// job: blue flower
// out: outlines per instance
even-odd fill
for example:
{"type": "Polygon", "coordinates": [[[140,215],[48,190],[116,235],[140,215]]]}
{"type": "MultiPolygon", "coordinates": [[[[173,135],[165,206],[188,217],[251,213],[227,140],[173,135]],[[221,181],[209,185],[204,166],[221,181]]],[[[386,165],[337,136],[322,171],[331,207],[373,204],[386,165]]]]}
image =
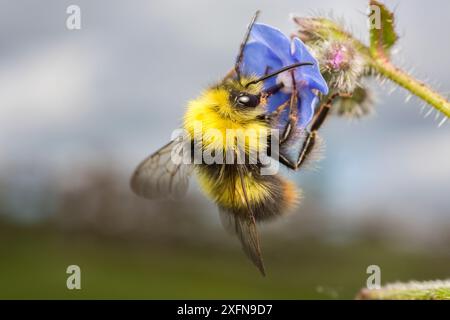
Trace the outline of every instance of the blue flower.
{"type": "MultiPolygon", "coordinates": [[[[320,72],[318,63],[301,40],[296,37],[291,40],[280,31],[270,26],[256,23],[253,27],[251,32],[250,39],[244,50],[244,56],[241,68],[244,74],[249,75],[262,76],[269,72],[273,72],[289,65],[300,62],[312,62],[312,66],[303,66],[296,68],[293,72],[298,94],[298,126],[303,128],[306,127],[313,117],[315,107],[318,101],[317,90],[324,94],[328,94],[328,87],[320,72]]],[[[291,98],[292,78],[290,72],[284,72],[277,76],[266,80],[263,87],[266,89],[282,81],[285,87],[268,99],[267,111],[270,112],[275,110],[279,106],[291,98]]]]}

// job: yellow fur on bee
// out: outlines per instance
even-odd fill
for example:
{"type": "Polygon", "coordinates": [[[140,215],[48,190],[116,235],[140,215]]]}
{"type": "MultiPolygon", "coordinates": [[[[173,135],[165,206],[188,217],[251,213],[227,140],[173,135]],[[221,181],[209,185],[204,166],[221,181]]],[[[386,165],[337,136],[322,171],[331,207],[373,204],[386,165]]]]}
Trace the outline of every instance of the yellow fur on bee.
{"type": "MultiPolygon", "coordinates": [[[[223,180],[219,186],[218,181],[214,180],[203,170],[197,170],[197,175],[200,186],[205,193],[223,206],[228,207],[232,207],[242,209],[246,209],[246,203],[242,185],[237,172],[235,179],[223,180]]],[[[255,180],[251,176],[247,175],[244,178],[245,191],[249,204],[257,204],[266,201],[270,196],[270,191],[266,185],[255,180]]]]}
{"type": "MultiPolygon", "coordinates": [[[[242,108],[234,105],[229,97],[234,92],[244,92],[255,95],[260,93],[263,85],[256,85],[246,89],[244,84],[252,78],[242,79],[243,85],[232,81],[206,90],[196,99],[189,102],[184,119],[184,128],[190,136],[197,143],[201,140],[201,150],[209,154],[213,151],[222,151],[222,161],[227,161],[227,151],[235,154],[238,148],[243,149],[247,155],[256,155],[252,152],[267,151],[267,139],[271,129],[270,125],[266,122],[261,120],[259,116],[266,113],[264,99],[256,108],[242,108]]],[[[196,172],[201,189],[220,206],[228,208],[247,210],[247,205],[257,208],[263,208],[267,211],[277,208],[277,214],[292,207],[298,202],[299,194],[294,184],[279,177],[270,177],[252,176],[252,171],[242,164],[233,164],[212,167],[204,166],[196,166],[196,172]],[[238,168],[234,166],[243,166],[238,168]]]]}
{"type": "Polygon", "coordinates": [[[202,143],[204,149],[225,150],[230,150],[234,147],[236,139],[245,138],[245,149],[248,153],[249,149],[265,148],[267,141],[265,138],[269,133],[269,126],[263,122],[255,120],[258,115],[264,114],[265,110],[263,105],[249,110],[239,110],[230,103],[229,98],[229,91],[224,88],[214,88],[205,91],[198,99],[190,101],[184,118],[184,127],[192,138],[195,137],[199,140],[201,134],[202,143]]]}
{"type": "MultiPolygon", "coordinates": [[[[253,151],[266,150],[270,126],[256,117],[265,113],[265,102],[253,109],[240,109],[230,103],[230,87],[241,92],[244,87],[236,82],[229,82],[228,86],[220,86],[206,90],[196,99],[189,102],[184,119],[184,128],[189,134],[192,139],[201,135],[203,150],[222,150],[224,162],[226,160],[226,152],[234,152],[238,143],[240,147],[244,146],[246,155],[253,151]]],[[[197,175],[201,186],[205,193],[222,205],[242,208],[246,205],[239,173],[236,169],[234,176],[216,180],[212,179],[207,171],[197,170],[197,175]]],[[[258,203],[264,201],[270,194],[267,185],[256,180],[248,172],[243,178],[248,201],[252,203],[258,203]]],[[[262,85],[253,85],[245,90],[250,94],[258,94],[262,89],[262,85]]],[[[241,79],[244,84],[253,78],[241,79]]]]}

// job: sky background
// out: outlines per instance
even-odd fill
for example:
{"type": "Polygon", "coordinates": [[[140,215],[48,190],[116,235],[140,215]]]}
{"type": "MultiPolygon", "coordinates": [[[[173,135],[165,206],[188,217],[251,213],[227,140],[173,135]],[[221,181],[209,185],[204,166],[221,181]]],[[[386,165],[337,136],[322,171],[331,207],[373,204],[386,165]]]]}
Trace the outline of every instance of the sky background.
{"type": "MultiPolygon", "coordinates": [[[[367,40],[365,16],[366,1],[162,1],[25,1],[1,0],[0,16],[0,170],[14,178],[2,187],[26,196],[39,189],[42,181],[51,176],[69,176],[85,166],[115,166],[127,177],[141,160],[169,140],[173,129],[179,126],[187,101],[197,96],[204,87],[219,79],[231,68],[246,26],[256,9],[261,9],[260,21],[277,27],[288,34],[295,30],[288,14],[306,15],[321,12],[344,18],[351,30],[363,40],[367,40]],[[81,7],[82,29],[73,32],[66,29],[66,9],[72,3],[81,7]]],[[[377,94],[376,115],[357,121],[335,118],[327,122],[322,133],[327,145],[325,158],[315,172],[297,173],[295,178],[307,194],[315,192],[330,214],[347,217],[369,213],[371,208],[406,219],[432,224],[450,220],[450,123],[439,127],[434,112],[425,120],[420,101],[413,99],[405,103],[406,94],[400,90],[390,93],[390,85],[380,86],[374,83],[377,94]]],[[[450,44],[446,34],[450,27],[450,1],[427,1],[390,1],[397,14],[397,29],[401,37],[395,59],[400,65],[448,94],[450,89],[450,44]]],[[[194,184],[191,193],[199,192],[194,184]]]]}

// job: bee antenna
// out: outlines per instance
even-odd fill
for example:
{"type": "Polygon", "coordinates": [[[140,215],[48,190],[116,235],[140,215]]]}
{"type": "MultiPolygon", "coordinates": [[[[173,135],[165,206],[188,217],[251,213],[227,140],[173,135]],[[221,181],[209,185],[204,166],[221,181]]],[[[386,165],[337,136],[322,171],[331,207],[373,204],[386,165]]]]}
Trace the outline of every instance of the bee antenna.
{"type": "Polygon", "coordinates": [[[251,85],[253,85],[272,77],[277,75],[281,73],[298,67],[305,66],[310,66],[314,65],[313,63],[309,62],[300,62],[282,68],[270,74],[266,75],[263,76],[258,79],[248,82],[245,86],[245,88],[247,88],[251,85]]]}
{"type": "Polygon", "coordinates": [[[257,19],[260,12],[261,11],[257,10],[254,15],[248,27],[243,40],[240,45],[240,48],[238,56],[237,56],[234,69],[236,73],[238,82],[240,83],[241,76],[240,73],[240,66],[242,62],[244,54],[245,45],[246,45],[249,39],[252,28],[257,19]]]}

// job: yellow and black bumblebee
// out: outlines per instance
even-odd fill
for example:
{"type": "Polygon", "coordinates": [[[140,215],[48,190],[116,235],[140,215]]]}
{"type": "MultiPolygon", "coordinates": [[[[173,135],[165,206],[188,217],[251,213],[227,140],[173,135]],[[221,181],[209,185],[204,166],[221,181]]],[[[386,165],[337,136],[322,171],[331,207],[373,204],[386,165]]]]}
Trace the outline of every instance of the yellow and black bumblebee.
{"type": "Polygon", "coordinates": [[[207,163],[203,161],[180,162],[173,161],[174,154],[182,155],[186,139],[175,139],[144,160],[136,169],[131,179],[131,188],[137,195],[148,198],[154,198],[170,196],[177,198],[186,192],[191,172],[195,172],[201,188],[207,196],[217,204],[225,227],[239,237],[245,252],[262,273],[265,275],[256,223],[281,215],[293,208],[298,202],[300,194],[295,185],[278,174],[262,175],[260,170],[267,164],[258,158],[253,162],[248,160],[254,148],[265,149],[270,157],[291,169],[298,170],[307,159],[316,144],[317,132],[328,112],[329,106],[326,104],[317,110],[310,127],[306,129],[301,149],[295,161],[290,160],[287,149],[296,132],[296,95],[292,95],[289,102],[279,106],[275,111],[268,113],[265,107],[268,98],[283,88],[283,83],[279,83],[267,89],[263,89],[264,80],[305,65],[312,65],[308,62],[292,64],[258,78],[254,76],[241,73],[241,64],[245,48],[258,13],[252,19],[240,48],[234,68],[223,80],[207,89],[196,99],[189,103],[184,118],[183,128],[189,138],[188,142],[193,152],[199,147],[203,153],[214,154],[220,150],[228,160],[230,154],[234,160],[223,163],[207,163]],[[279,126],[278,120],[281,112],[288,110],[288,121],[274,140],[271,130],[279,126]],[[229,139],[229,131],[243,133],[246,138],[243,146],[236,143],[236,137],[229,139]],[[201,145],[196,140],[196,126],[201,123],[201,145]],[[245,161],[238,161],[240,151],[244,154],[245,161]],[[274,142],[279,147],[275,153],[271,148],[274,142]],[[262,134],[255,136],[254,131],[262,134]]]}

